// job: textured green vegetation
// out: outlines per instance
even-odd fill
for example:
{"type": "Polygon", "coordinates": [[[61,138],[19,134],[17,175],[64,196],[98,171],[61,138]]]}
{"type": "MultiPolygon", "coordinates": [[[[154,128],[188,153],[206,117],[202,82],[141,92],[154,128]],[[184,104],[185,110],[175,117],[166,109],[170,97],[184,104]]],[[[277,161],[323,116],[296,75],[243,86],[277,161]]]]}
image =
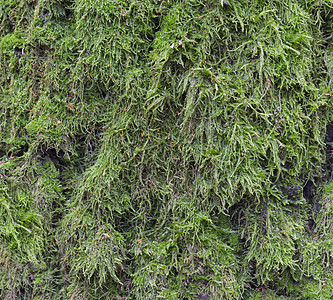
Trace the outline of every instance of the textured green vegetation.
{"type": "Polygon", "coordinates": [[[333,43],[332,39],[333,4],[328,0],[183,1],[177,0],[0,0],[0,299],[331,299],[333,295],[333,197],[332,168],[333,118],[332,109],[333,43]]]}

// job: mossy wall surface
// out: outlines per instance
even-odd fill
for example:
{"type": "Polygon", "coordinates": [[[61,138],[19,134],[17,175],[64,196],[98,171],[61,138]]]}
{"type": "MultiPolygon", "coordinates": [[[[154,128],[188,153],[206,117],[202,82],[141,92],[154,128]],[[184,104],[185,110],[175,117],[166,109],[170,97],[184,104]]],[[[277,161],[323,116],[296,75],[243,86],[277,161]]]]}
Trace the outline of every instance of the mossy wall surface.
{"type": "Polygon", "coordinates": [[[333,117],[332,110],[333,88],[333,3],[329,0],[180,1],[173,0],[0,0],[0,299],[333,299],[333,171],[333,117]]]}

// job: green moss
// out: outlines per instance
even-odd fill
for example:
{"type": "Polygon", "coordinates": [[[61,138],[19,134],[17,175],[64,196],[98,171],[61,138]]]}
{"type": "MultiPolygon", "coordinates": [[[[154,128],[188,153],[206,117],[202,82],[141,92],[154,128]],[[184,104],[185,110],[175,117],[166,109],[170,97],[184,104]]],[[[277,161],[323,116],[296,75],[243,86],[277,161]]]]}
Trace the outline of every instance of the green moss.
{"type": "Polygon", "coordinates": [[[19,37],[15,34],[7,34],[7,35],[1,38],[0,44],[0,48],[3,54],[13,54],[16,47],[17,48],[22,48],[24,43],[24,39],[19,37]]]}
{"type": "Polygon", "coordinates": [[[332,197],[332,108],[332,6],[330,1],[291,0],[243,1],[124,1],[43,0],[39,1],[0,1],[0,210],[1,257],[0,262],[0,297],[44,299],[146,299],[151,298],[174,299],[331,299],[332,197]]]}

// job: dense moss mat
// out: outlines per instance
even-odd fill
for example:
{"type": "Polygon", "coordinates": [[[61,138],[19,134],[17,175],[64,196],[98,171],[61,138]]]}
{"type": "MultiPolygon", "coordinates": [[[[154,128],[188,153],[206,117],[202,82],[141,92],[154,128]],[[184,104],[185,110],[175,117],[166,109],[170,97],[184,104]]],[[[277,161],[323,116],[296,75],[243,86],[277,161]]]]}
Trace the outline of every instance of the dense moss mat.
{"type": "Polygon", "coordinates": [[[332,107],[333,45],[332,37],[333,3],[328,0],[181,1],[177,0],[0,0],[0,299],[333,299],[333,189],[332,174],[333,128],[332,107]]]}

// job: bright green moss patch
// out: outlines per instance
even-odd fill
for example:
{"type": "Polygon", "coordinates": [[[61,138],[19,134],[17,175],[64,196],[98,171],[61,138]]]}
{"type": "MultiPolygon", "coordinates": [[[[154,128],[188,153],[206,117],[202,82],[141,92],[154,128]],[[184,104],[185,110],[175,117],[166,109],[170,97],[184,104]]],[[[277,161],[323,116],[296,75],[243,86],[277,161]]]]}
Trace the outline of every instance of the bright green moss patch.
{"type": "Polygon", "coordinates": [[[332,88],[333,60],[332,49],[332,1],[194,1],[60,0],[24,1],[0,1],[0,297],[7,299],[313,299],[332,299],[332,153],[333,149],[332,88]]]}
{"type": "Polygon", "coordinates": [[[0,46],[2,53],[7,54],[13,54],[15,50],[15,48],[21,48],[23,47],[24,39],[21,39],[14,34],[7,34],[6,36],[2,37],[0,44],[0,46]]]}

